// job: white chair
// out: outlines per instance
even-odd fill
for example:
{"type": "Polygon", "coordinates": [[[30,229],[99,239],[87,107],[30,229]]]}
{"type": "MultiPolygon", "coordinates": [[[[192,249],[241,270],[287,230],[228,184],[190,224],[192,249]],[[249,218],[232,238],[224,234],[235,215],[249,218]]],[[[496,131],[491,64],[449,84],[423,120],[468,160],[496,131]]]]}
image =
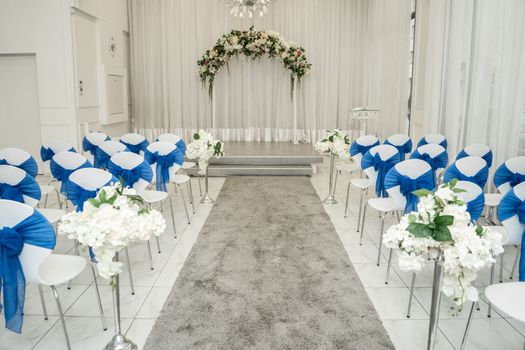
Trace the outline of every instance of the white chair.
{"type": "MultiPolygon", "coordinates": [[[[60,183],[60,192],[66,196],[65,200],[66,208],[68,208],[67,193],[67,184],[69,177],[71,173],[78,169],[87,167],[91,167],[91,163],[82,155],[78,153],[74,152],[67,151],[63,151],[58,153],[53,156],[50,162],[50,168],[52,176],[60,183]]],[[[59,196],[59,207],[62,208],[62,202],[59,196]]]]}
{"type": "Polygon", "coordinates": [[[457,154],[456,160],[469,156],[477,156],[482,158],[486,161],[489,168],[492,166],[493,154],[492,150],[488,145],[482,144],[473,144],[466,147],[457,154]]]}
{"type": "Polygon", "coordinates": [[[477,221],[482,213],[484,208],[484,195],[483,190],[478,184],[468,181],[461,181],[461,180],[456,183],[455,188],[463,190],[464,192],[457,193],[457,197],[467,204],[467,210],[469,213],[473,222],[477,221]]]}
{"type": "Polygon", "coordinates": [[[94,164],[94,158],[96,154],[96,151],[98,147],[102,142],[111,140],[111,138],[105,134],[101,132],[91,132],[84,136],[82,143],[82,147],[84,152],[84,156],[90,157],[94,164]]]}
{"type": "Polygon", "coordinates": [[[525,156],[519,156],[510,159],[501,164],[497,169],[494,175],[493,182],[496,188],[499,193],[490,193],[486,194],[486,204],[489,208],[487,215],[487,219],[492,222],[493,213],[494,209],[498,206],[504,194],[509,190],[521,182],[525,181],[525,156]]]}
{"type": "MultiPolygon", "coordinates": [[[[48,175],[50,174],[49,163],[53,156],[57,153],[65,151],[76,152],[75,148],[69,143],[57,140],[51,140],[44,143],[43,144],[40,149],[40,155],[42,160],[44,164],[44,168],[43,170],[44,174],[48,175]]],[[[47,205],[48,197],[52,192],[56,193],[58,201],[60,204],[59,190],[52,185],[54,179],[45,185],[40,185],[42,196],[44,199],[43,207],[45,208],[47,205]]]]}
{"type": "Polygon", "coordinates": [[[110,158],[117,153],[126,151],[127,147],[123,143],[116,141],[108,140],[110,141],[104,141],[98,145],[95,152],[94,163],[94,168],[99,168],[106,169],[110,158]]]}
{"type": "Polygon", "coordinates": [[[418,147],[410,156],[411,159],[420,159],[425,161],[430,164],[434,171],[436,184],[440,183],[439,180],[442,174],[448,163],[448,155],[446,151],[446,148],[438,144],[430,143],[418,147]]]}
{"type": "Polygon", "coordinates": [[[428,144],[436,144],[441,146],[445,148],[446,150],[447,146],[447,141],[445,137],[441,134],[437,133],[432,133],[425,135],[418,143],[417,147],[419,147],[428,144]]]}
{"type": "MultiPolygon", "coordinates": [[[[76,256],[52,254],[52,246],[54,246],[54,233],[52,228],[48,222],[49,228],[45,228],[46,223],[44,217],[39,222],[39,232],[47,231],[45,240],[51,241],[47,247],[24,243],[22,250],[18,258],[20,262],[26,283],[33,283],[38,285],[45,319],[47,319],[47,314],[42,291],[41,286],[49,286],[51,289],[56,302],[68,349],[71,349],[71,347],[60,299],[55,286],[65,283],[78,276],[84,269],[86,265],[86,259],[76,256]]],[[[41,214],[35,213],[33,208],[24,204],[7,200],[0,200],[0,227],[16,228],[17,225],[32,216],[41,214]]],[[[107,329],[99,296],[98,303],[103,329],[107,329]]]]}
{"type": "Polygon", "coordinates": [[[138,154],[143,155],[146,148],[149,144],[148,140],[143,136],[139,134],[135,133],[128,133],[122,136],[121,135],[120,142],[122,143],[127,147],[129,151],[138,154]]]}
{"type": "Polygon", "coordinates": [[[389,136],[384,142],[384,144],[388,144],[393,146],[397,148],[400,154],[400,156],[401,160],[405,160],[406,155],[411,153],[412,152],[412,148],[413,146],[412,141],[408,135],[402,134],[394,134],[396,135],[389,136]]]}
{"type": "Polygon", "coordinates": [[[489,169],[486,162],[483,158],[476,156],[466,156],[455,161],[451,166],[447,168],[444,174],[444,182],[448,182],[453,179],[457,179],[463,181],[467,181],[475,183],[482,188],[484,188],[487,182],[489,169]]]}
{"type": "Polygon", "coordinates": [[[17,148],[5,148],[0,150],[0,165],[5,164],[14,166],[22,169],[28,173],[31,177],[36,177],[38,170],[38,166],[33,156],[24,150],[17,148]]]}

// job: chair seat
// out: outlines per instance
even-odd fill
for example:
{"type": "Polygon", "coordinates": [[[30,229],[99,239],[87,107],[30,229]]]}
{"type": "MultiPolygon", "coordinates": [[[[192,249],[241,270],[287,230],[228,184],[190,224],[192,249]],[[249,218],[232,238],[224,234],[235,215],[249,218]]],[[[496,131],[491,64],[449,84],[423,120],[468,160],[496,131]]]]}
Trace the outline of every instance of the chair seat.
{"type": "Polygon", "coordinates": [[[361,189],[365,189],[370,187],[371,185],[371,181],[368,179],[364,179],[358,178],[360,179],[353,179],[351,180],[351,184],[361,189]]]}
{"type": "Polygon", "coordinates": [[[61,218],[67,213],[63,210],[57,209],[41,208],[36,209],[52,224],[54,224],[61,220],[61,218]]]}
{"type": "Polygon", "coordinates": [[[509,283],[496,284],[486,287],[485,294],[488,300],[497,308],[509,316],[521,322],[525,322],[525,298],[522,297],[525,295],[525,282],[513,282],[509,283]]]}
{"type": "Polygon", "coordinates": [[[493,225],[491,226],[484,226],[482,227],[487,228],[493,231],[495,231],[501,234],[502,238],[502,243],[505,247],[505,245],[509,245],[520,244],[521,242],[520,243],[510,242],[509,239],[511,239],[512,240],[508,233],[507,229],[503,226],[499,226],[493,225]]]}
{"type": "Polygon", "coordinates": [[[56,190],[55,189],[53,186],[49,185],[39,185],[41,191],[41,195],[44,196],[49,194],[56,190]]]}
{"type": "Polygon", "coordinates": [[[188,161],[184,161],[181,168],[184,169],[188,169],[192,168],[196,166],[196,163],[194,162],[188,161]]]}
{"type": "Polygon", "coordinates": [[[164,200],[168,197],[168,193],[167,192],[152,190],[144,190],[141,194],[142,198],[148,203],[154,203],[159,202],[164,200]]]}
{"type": "Polygon", "coordinates": [[[485,205],[488,206],[494,207],[499,205],[503,196],[502,194],[498,193],[488,193],[486,194],[485,195],[485,205]]]}
{"type": "Polygon", "coordinates": [[[344,163],[346,164],[337,165],[336,168],[339,171],[350,173],[360,170],[355,164],[351,163],[344,163]]]}
{"type": "Polygon", "coordinates": [[[394,203],[393,199],[389,198],[372,198],[368,200],[367,205],[373,208],[378,211],[384,212],[388,212],[394,209],[394,203]]]}
{"type": "Polygon", "coordinates": [[[47,285],[56,285],[65,283],[79,275],[84,269],[86,265],[86,259],[79,256],[55,254],[50,254],[42,263],[39,269],[39,273],[43,283],[47,285]]]}
{"type": "Polygon", "coordinates": [[[187,175],[175,175],[170,178],[171,183],[172,182],[178,184],[182,184],[187,182],[190,181],[190,177],[187,175]]]}

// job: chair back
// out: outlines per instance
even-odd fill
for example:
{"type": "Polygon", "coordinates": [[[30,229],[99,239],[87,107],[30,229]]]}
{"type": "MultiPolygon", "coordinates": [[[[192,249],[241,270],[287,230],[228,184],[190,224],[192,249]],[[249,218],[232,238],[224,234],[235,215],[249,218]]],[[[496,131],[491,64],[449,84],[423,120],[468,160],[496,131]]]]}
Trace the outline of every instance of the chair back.
{"type": "Polygon", "coordinates": [[[135,133],[127,133],[120,138],[120,142],[124,144],[128,149],[131,152],[138,154],[143,154],[146,148],[149,144],[148,140],[143,136],[139,134],[135,133]]]}
{"type": "Polygon", "coordinates": [[[365,135],[360,137],[353,141],[350,147],[349,152],[358,167],[361,168],[361,161],[365,153],[371,149],[371,148],[376,146],[380,144],[379,140],[376,136],[372,135],[365,135]]]}
{"type": "Polygon", "coordinates": [[[158,141],[150,144],[146,149],[145,158],[152,167],[156,180],[156,190],[167,191],[166,183],[170,181],[170,179],[174,177],[184,162],[184,154],[179,150],[175,144],[162,141],[158,141]]]}
{"type": "Polygon", "coordinates": [[[156,141],[160,141],[169,142],[175,144],[184,154],[186,150],[186,145],[183,139],[177,135],[169,133],[164,133],[166,134],[162,134],[157,137],[156,141]]]}
{"type": "Polygon", "coordinates": [[[70,175],[67,187],[67,195],[69,200],[77,207],[77,211],[82,211],[84,203],[90,198],[96,197],[98,191],[102,188],[112,183],[118,182],[118,180],[110,173],[104,170],[96,168],[83,168],[76,170],[70,175]]]}
{"type": "Polygon", "coordinates": [[[418,143],[417,147],[419,147],[428,144],[436,144],[441,146],[446,149],[447,147],[447,142],[446,138],[442,135],[438,133],[432,133],[424,136],[418,143]]]}
{"type": "Polygon", "coordinates": [[[455,187],[462,190],[466,191],[464,192],[457,193],[458,198],[465,202],[467,206],[467,210],[469,213],[473,222],[477,221],[483,212],[485,200],[483,190],[478,184],[468,181],[458,181],[455,187]]]}
{"type": "Polygon", "coordinates": [[[457,160],[445,171],[444,180],[446,183],[455,178],[459,180],[472,182],[483,188],[484,188],[487,182],[489,172],[489,168],[486,161],[482,158],[477,156],[468,156],[457,160]]]}
{"type": "Polygon", "coordinates": [[[411,192],[422,189],[434,190],[435,186],[434,179],[434,171],[428,163],[419,159],[409,159],[398,163],[389,171],[385,177],[385,188],[389,195],[394,200],[394,209],[399,210],[404,209],[405,213],[416,210],[417,209],[418,197],[411,192]]]}
{"type": "Polygon", "coordinates": [[[519,156],[510,159],[506,161],[498,167],[494,175],[494,183],[497,188],[500,192],[504,194],[512,188],[521,183],[525,181],[525,156],[519,156]]]}
{"type": "Polygon", "coordinates": [[[74,152],[67,151],[63,151],[58,153],[53,156],[50,162],[50,167],[51,173],[55,179],[61,183],[61,192],[66,194],[67,188],[67,184],[69,177],[71,173],[78,169],[83,168],[91,167],[91,163],[82,155],[78,153],[74,152]]]}
{"type": "Polygon", "coordinates": [[[142,193],[151,182],[153,177],[153,172],[149,163],[141,156],[132,152],[121,152],[112,156],[108,164],[108,171],[114,175],[117,179],[123,179],[125,186],[134,188],[139,194],[142,193]]]}
{"type": "Polygon", "coordinates": [[[39,272],[41,265],[50,254],[56,243],[56,238],[52,225],[37,211],[25,204],[9,200],[0,199],[0,232],[2,251],[9,253],[3,255],[0,267],[3,273],[2,284],[2,290],[4,305],[3,309],[7,328],[17,333],[21,332],[23,321],[25,287],[27,283],[42,283],[42,278],[39,272]]]}
{"type": "Polygon", "coordinates": [[[24,203],[34,208],[39,202],[41,198],[41,192],[40,187],[34,178],[21,169],[10,165],[0,165],[0,199],[6,199],[24,203]]]}
{"type": "Polygon", "coordinates": [[[375,192],[378,197],[387,197],[388,195],[384,187],[384,180],[387,173],[394,165],[400,162],[400,155],[398,149],[392,145],[384,144],[383,145],[379,145],[372,148],[366,152],[361,162],[362,169],[368,177],[372,183],[375,183],[375,192]]]}
{"type": "Polygon", "coordinates": [[[62,141],[56,140],[52,140],[43,144],[40,149],[40,155],[43,162],[49,161],[55,154],[63,151],[67,151],[76,152],[75,148],[70,144],[62,141]]]}
{"type": "Polygon", "coordinates": [[[98,147],[95,152],[94,163],[94,167],[106,169],[108,165],[109,160],[114,154],[128,150],[127,148],[123,143],[116,141],[108,140],[110,141],[103,141],[98,147]]]}
{"type": "Polygon", "coordinates": [[[406,154],[410,154],[412,152],[412,148],[413,146],[412,141],[409,136],[408,136],[404,134],[396,134],[388,137],[384,142],[384,144],[388,144],[393,146],[397,148],[400,154],[400,156],[401,160],[405,160],[405,158],[406,154]]]}
{"type": "Polygon", "coordinates": [[[491,149],[488,145],[482,144],[473,144],[466,147],[457,154],[456,160],[469,156],[477,156],[483,158],[487,163],[487,167],[491,168],[493,159],[493,153],[491,149]]]}
{"type": "Polygon", "coordinates": [[[86,135],[83,139],[82,144],[84,152],[88,152],[93,156],[97,155],[96,154],[96,150],[101,143],[105,141],[111,140],[111,138],[105,134],[101,132],[91,132],[86,135]]]}
{"type": "Polygon", "coordinates": [[[0,165],[4,164],[11,165],[22,169],[28,173],[31,177],[36,177],[38,170],[38,166],[33,156],[26,151],[18,148],[5,148],[0,150],[0,165]]]}
{"type": "Polygon", "coordinates": [[[429,143],[418,147],[411,155],[410,159],[420,159],[426,161],[431,166],[434,171],[434,180],[437,184],[436,178],[436,174],[438,170],[442,170],[447,166],[448,160],[448,155],[445,148],[441,145],[429,143]]]}

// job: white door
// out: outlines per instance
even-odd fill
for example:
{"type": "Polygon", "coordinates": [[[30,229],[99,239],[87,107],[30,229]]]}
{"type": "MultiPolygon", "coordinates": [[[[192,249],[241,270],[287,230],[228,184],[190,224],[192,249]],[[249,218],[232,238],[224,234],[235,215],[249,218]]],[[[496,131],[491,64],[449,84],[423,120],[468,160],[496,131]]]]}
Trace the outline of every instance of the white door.
{"type": "Polygon", "coordinates": [[[24,54],[20,55],[0,55],[0,148],[11,147],[21,148],[32,154],[38,161],[40,160],[39,151],[41,144],[41,127],[39,113],[36,62],[34,54],[24,54]]]}

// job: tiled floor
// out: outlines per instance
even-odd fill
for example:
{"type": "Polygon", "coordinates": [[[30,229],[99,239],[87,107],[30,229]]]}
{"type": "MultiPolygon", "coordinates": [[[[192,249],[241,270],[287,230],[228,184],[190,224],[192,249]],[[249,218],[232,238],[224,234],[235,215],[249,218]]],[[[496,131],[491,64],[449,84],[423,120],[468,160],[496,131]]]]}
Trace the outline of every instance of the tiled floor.
{"type": "MultiPolygon", "coordinates": [[[[367,219],[363,246],[358,244],[359,234],[355,231],[360,192],[352,187],[348,219],[343,216],[347,178],[343,176],[339,178],[336,196],[338,204],[325,207],[370,298],[397,348],[405,350],[417,350],[426,348],[432,280],[432,267],[430,263],[425,271],[418,274],[411,318],[406,319],[406,312],[411,274],[399,271],[395,264],[387,286],[384,282],[388,250],[383,249],[381,267],[376,266],[379,226],[377,215],[370,211],[367,219]]],[[[212,207],[199,206],[190,226],[186,224],[185,215],[179,198],[174,198],[178,238],[174,239],[171,226],[161,238],[161,254],[154,252],[154,270],[149,269],[146,244],[136,244],[129,248],[136,294],[132,296],[129,279],[125,272],[121,275],[122,291],[122,327],[128,337],[142,347],[207,217],[212,207]]],[[[99,277],[103,306],[109,329],[104,332],[97,311],[91,273],[87,268],[83,274],[73,281],[71,289],[61,286],[59,290],[66,316],[66,322],[74,350],[85,350],[102,349],[114,332],[111,293],[111,289],[106,281],[99,277]]],[[[44,322],[37,288],[29,284],[27,290],[25,323],[22,335],[13,334],[0,327],[0,349],[59,349],[66,348],[54,301],[49,290],[45,290],[49,319],[44,322]]],[[[481,311],[476,312],[469,339],[467,349],[522,349],[525,326],[515,321],[505,319],[495,310],[491,319],[486,317],[487,303],[482,299],[480,303],[481,311]]],[[[448,315],[447,301],[443,298],[437,349],[459,349],[466,320],[466,309],[458,318],[448,315]]],[[[311,179],[322,200],[326,196],[328,187],[328,169],[325,163],[311,179]]],[[[73,243],[60,236],[56,251],[62,253],[73,253],[73,243]]],[[[210,178],[210,194],[216,198],[225,178],[210,178]]],[[[515,250],[505,256],[505,279],[507,281],[515,250]]],[[[479,279],[478,286],[488,285],[489,272],[485,271],[479,279]]],[[[387,227],[395,222],[395,217],[388,217],[387,227]]],[[[193,186],[196,196],[199,192],[196,181],[193,186]]],[[[50,197],[49,206],[54,204],[50,197]]],[[[156,247],[152,240],[152,248],[156,247]]]]}

